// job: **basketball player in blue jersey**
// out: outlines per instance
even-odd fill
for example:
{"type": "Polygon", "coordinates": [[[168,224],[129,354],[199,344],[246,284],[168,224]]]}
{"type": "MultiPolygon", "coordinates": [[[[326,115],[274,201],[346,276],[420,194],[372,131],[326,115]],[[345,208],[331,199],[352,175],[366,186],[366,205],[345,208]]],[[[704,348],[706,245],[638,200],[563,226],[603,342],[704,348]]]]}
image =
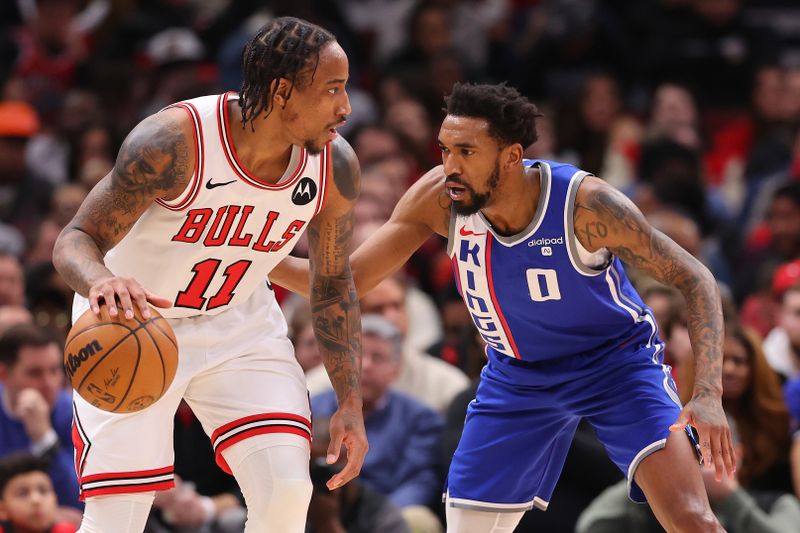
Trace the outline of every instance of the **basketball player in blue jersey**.
{"type": "MultiPolygon", "coordinates": [[[[266,277],[271,269],[290,251],[306,227],[309,233],[313,324],[325,363],[340,404],[332,420],[329,462],[336,462],[343,443],[347,452],[347,465],[327,482],[330,489],[343,485],[359,473],[367,448],[360,387],[360,317],[347,253],[352,231],[352,208],[359,191],[359,167],[351,147],[335,133],[351,109],[345,88],[349,69],[346,55],[331,33],[305,21],[285,16],[271,21],[250,40],[243,52],[244,83],[240,92],[200,97],[173,105],[139,123],[122,145],[114,169],[92,191],[56,243],[53,262],[76,293],[73,320],[88,308],[97,314],[103,304],[111,314],[133,318],[135,306],[148,318],[148,302],[162,308],[178,339],[179,361],[176,377],[161,399],[139,412],[123,415],[107,413],[75,394],[73,436],[82,499],[87,501],[80,533],[142,533],[156,492],[173,488],[172,418],[181,400],[185,398],[211,438],[219,466],[235,476],[248,506],[245,532],[303,533],[312,487],[309,475],[310,410],[304,377],[287,336],[287,327],[266,277]]],[[[206,497],[200,523],[214,516],[213,502],[206,497]]]]}
{"type": "MultiPolygon", "coordinates": [[[[447,113],[438,135],[444,164],[425,174],[400,200],[390,220],[355,251],[350,258],[358,291],[363,294],[401,266],[434,232],[446,237],[458,288],[486,345],[488,360],[474,401],[470,404],[461,441],[453,458],[446,487],[447,533],[511,533],[527,509],[547,509],[578,421],[585,417],[594,427],[607,452],[629,480],[629,495],[638,502],[647,500],[667,532],[709,532],[722,530],[708,504],[690,425],[698,429],[701,458],[714,466],[718,478],[734,469],[731,437],[721,405],[721,343],[723,328],[720,299],[714,278],[702,264],[651,225],[625,196],[600,179],[565,163],[523,160],[523,149],[536,141],[537,108],[509,86],[456,84],[447,101],[447,113]],[[691,401],[681,408],[668,367],[662,364],[663,348],[653,317],[627,279],[621,260],[680,290],[688,303],[689,326],[698,378],[691,401]]],[[[290,258],[273,271],[272,279],[302,293],[303,261],[290,258]]]]}

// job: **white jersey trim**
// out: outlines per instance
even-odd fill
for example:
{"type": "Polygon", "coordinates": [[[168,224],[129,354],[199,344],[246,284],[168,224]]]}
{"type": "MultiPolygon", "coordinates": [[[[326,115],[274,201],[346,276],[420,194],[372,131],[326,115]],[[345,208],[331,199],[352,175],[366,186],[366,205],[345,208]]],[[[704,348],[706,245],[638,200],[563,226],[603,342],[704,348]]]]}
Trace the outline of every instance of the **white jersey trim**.
{"type": "Polygon", "coordinates": [[[198,195],[201,187],[204,169],[204,152],[202,122],[200,120],[198,112],[195,106],[187,102],[172,105],[167,108],[180,108],[185,110],[189,115],[193,123],[193,136],[195,152],[195,170],[190,181],[182,193],[176,199],[169,201],[160,198],[155,200],[156,203],[170,210],[179,211],[184,209],[191,205],[198,195]]]}
{"type": "Polygon", "coordinates": [[[286,173],[277,183],[273,184],[262,182],[245,168],[238,159],[234,146],[230,141],[230,134],[228,124],[228,118],[227,103],[230,97],[238,98],[234,93],[228,92],[220,95],[218,101],[218,129],[224,153],[227,160],[231,167],[242,181],[256,188],[264,190],[282,190],[293,186],[300,178],[308,162],[309,152],[304,148],[298,147],[299,153],[298,162],[294,171],[290,173],[288,167],[286,173]]]}

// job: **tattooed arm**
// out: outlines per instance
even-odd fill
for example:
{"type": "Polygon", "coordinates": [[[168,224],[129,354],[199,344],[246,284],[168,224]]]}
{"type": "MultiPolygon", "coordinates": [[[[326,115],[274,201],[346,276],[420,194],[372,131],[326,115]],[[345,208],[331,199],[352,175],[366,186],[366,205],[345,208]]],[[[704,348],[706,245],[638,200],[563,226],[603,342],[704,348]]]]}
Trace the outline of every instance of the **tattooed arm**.
{"type": "Polygon", "coordinates": [[[100,300],[107,305],[111,316],[116,316],[118,304],[129,318],[133,316],[133,303],[137,305],[145,317],[149,316],[148,301],[159,307],[169,307],[171,302],[146,290],[136,280],[116,277],[104,264],[103,259],[106,253],[122,239],[155,198],[172,199],[183,191],[192,173],[194,158],[186,143],[192,134],[183,110],[174,109],[164,111],[146,119],[129,134],[121,148],[113,170],[93,188],[70,223],[63,229],[54,247],[53,261],[56,268],[70,286],[78,293],[87,297],[94,312],[99,313],[100,300]]]}
{"type": "Polygon", "coordinates": [[[628,198],[601,180],[594,177],[586,177],[578,190],[575,214],[575,230],[580,243],[591,252],[605,247],[626,263],[641,270],[660,282],[675,287],[683,294],[687,304],[689,334],[695,358],[696,380],[692,397],[671,429],[678,430],[689,424],[695,426],[700,434],[704,459],[713,461],[716,469],[717,479],[721,478],[723,465],[731,476],[735,463],[730,433],[721,404],[722,345],[724,329],[719,291],[715,279],[705,266],[665,235],[650,226],[642,214],[628,198]]]}
{"type": "Polygon", "coordinates": [[[353,229],[353,206],[358,196],[360,184],[360,170],[355,154],[347,142],[340,137],[331,144],[333,183],[329,183],[325,208],[312,221],[308,229],[310,264],[310,295],[313,327],[326,368],[338,399],[338,409],[330,421],[331,439],[327,459],[330,464],[337,460],[342,444],[346,445],[348,458],[347,465],[327,482],[331,490],[342,485],[358,475],[368,448],[363,419],[360,375],[361,371],[361,325],[358,299],[350,268],[348,255],[353,229]]]}

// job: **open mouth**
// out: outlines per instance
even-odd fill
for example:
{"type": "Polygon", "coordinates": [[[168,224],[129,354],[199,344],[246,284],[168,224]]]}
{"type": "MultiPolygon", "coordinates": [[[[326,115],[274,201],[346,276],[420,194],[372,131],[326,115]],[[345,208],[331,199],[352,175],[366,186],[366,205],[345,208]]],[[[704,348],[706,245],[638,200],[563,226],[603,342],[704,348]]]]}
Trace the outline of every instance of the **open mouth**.
{"type": "Polygon", "coordinates": [[[453,182],[446,182],[445,185],[448,194],[452,200],[458,200],[462,199],[465,195],[467,191],[466,187],[460,185],[453,182]]]}

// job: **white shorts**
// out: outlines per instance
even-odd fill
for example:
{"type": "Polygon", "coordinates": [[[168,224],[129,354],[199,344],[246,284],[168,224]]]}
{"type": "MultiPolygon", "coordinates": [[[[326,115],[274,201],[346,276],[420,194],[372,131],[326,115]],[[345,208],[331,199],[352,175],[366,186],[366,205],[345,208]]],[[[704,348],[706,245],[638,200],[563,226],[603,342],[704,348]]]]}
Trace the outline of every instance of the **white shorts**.
{"type": "MultiPolygon", "coordinates": [[[[98,409],[74,393],[73,441],[75,446],[75,462],[81,490],[81,499],[102,495],[165,490],[173,487],[173,417],[182,398],[186,400],[211,438],[217,462],[227,473],[231,472],[221,453],[228,447],[254,435],[271,434],[274,445],[291,445],[309,449],[311,434],[310,407],[303,373],[294,356],[293,347],[288,339],[286,322],[266,283],[244,303],[213,316],[199,316],[169,320],[178,341],[179,363],[174,381],[163,397],[144,410],[128,414],[115,414],[98,409]]],[[[73,308],[73,321],[89,307],[86,299],[77,296],[73,308]]]]}

